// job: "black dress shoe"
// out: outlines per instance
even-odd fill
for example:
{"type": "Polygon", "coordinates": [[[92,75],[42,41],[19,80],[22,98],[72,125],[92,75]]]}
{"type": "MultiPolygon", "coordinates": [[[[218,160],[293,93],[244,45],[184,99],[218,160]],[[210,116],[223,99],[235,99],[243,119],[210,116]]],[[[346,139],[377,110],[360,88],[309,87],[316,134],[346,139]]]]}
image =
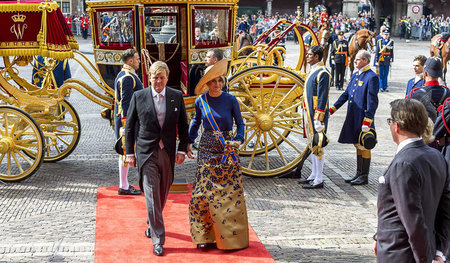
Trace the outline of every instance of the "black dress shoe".
{"type": "Polygon", "coordinates": [[[312,189],[323,188],[324,184],[323,186],[323,182],[314,185],[312,181],[310,184],[306,184],[302,186],[305,189],[312,189]]]}
{"type": "Polygon", "coordinates": [[[164,250],[162,245],[160,244],[156,244],[155,246],[154,244],[153,253],[154,255],[158,256],[162,256],[164,254],[164,250]]]}
{"type": "Polygon", "coordinates": [[[302,179],[297,182],[300,184],[309,184],[314,180],[306,179],[302,179]]]}
{"type": "Polygon", "coordinates": [[[149,230],[148,227],[145,231],[145,235],[147,238],[151,238],[150,228],[149,230]]]}
{"type": "Polygon", "coordinates": [[[197,245],[197,249],[204,250],[208,249],[217,248],[216,243],[200,243],[198,244],[197,245]]]}
{"type": "Polygon", "coordinates": [[[125,190],[121,188],[118,189],[118,195],[141,195],[141,190],[136,189],[132,186],[130,184],[129,189],[125,190]]]}

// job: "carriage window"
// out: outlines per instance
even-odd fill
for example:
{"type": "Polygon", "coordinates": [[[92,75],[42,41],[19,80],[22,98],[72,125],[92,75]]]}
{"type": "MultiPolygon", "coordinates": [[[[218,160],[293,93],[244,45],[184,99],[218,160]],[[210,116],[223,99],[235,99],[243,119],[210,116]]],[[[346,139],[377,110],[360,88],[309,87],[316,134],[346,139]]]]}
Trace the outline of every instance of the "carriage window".
{"type": "Polygon", "coordinates": [[[150,44],[161,43],[159,42],[174,44],[178,43],[177,36],[177,24],[178,6],[168,6],[166,7],[146,7],[145,12],[145,27],[146,43],[150,44]]]}
{"type": "Polygon", "coordinates": [[[133,14],[131,10],[123,10],[121,11],[110,11],[98,13],[97,20],[98,29],[99,35],[99,39],[100,45],[113,46],[131,46],[133,39],[133,14]]]}
{"type": "Polygon", "coordinates": [[[195,26],[192,43],[196,46],[206,46],[222,44],[227,44],[229,40],[230,9],[204,9],[198,8],[194,10],[194,18],[195,26]]]}

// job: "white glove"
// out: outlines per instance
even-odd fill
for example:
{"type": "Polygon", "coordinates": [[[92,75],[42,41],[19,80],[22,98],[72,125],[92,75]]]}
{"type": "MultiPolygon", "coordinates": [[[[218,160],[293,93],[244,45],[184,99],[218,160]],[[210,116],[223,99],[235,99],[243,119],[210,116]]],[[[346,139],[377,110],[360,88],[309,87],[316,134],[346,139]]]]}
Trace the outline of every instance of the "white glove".
{"type": "Polygon", "coordinates": [[[332,64],[335,65],[335,61],[333,60],[332,59],[332,64]]]}
{"type": "Polygon", "coordinates": [[[365,125],[361,125],[363,126],[361,128],[363,132],[368,132],[369,130],[369,126],[365,125]]]}
{"type": "Polygon", "coordinates": [[[124,127],[121,127],[119,130],[119,135],[122,136],[125,134],[125,130],[124,127]]]}
{"type": "Polygon", "coordinates": [[[314,127],[317,132],[321,132],[325,127],[322,123],[323,122],[317,121],[319,120],[314,120],[314,127]]]}

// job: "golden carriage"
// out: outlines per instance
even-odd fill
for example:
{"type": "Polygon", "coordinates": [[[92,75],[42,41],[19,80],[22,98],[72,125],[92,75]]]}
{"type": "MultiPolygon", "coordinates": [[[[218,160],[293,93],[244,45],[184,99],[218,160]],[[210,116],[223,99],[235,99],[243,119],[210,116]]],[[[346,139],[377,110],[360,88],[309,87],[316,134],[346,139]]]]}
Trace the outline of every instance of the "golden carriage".
{"type": "MultiPolygon", "coordinates": [[[[63,97],[75,89],[94,102],[112,111],[114,103],[113,80],[122,67],[121,54],[125,49],[134,48],[140,52],[143,63],[139,73],[145,87],[149,87],[148,68],[153,61],[162,60],[168,64],[171,72],[168,85],[183,91],[188,112],[192,113],[195,99],[193,92],[194,87],[189,81],[189,72],[203,63],[208,48],[219,48],[224,50],[225,58],[230,61],[230,76],[228,82],[230,92],[238,98],[246,127],[246,136],[240,152],[243,174],[258,176],[274,176],[287,172],[303,161],[308,152],[307,142],[303,135],[303,119],[301,107],[304,79],[297,68],[273,66],[273,58],[278,56],[278,66],[283,64],[275,41],[265,44],[256,44],[251,55],[244,58],[238,56],[240,51],[234,49],[235,27],[238,0],[198,0],[194,1],[182,0],[87,1],[91,28],[95,62],[89,61],[87,57],[77,50],[77,43],[68,29],[55,2],[23,1],[11,5],[7,8],[0,6],[0,14],[20,15],[27,11],[39,14],[41,21],[55,15],[53,23],[40,23],[40,30],[35,32],[35,43],[39,48],[21,49],[5,48],[1,35],[1,54],[4,59],[4,67],[0,72],[0,98],[4,105],[0,107],[0,180],[9,182],[22,180],[33,174],[43,161],[54,162],[67,157],[77,145],[81,130],[80,121],[75,109],[63,97]],[[97,87],[91,87],[83,80],[74,78],[67,80],[58,90],[49,76],[59,60],[69,58],[81,66],[97,87]],[[52,63],[41,68],[41,74],[46,81],[39,87],[30,83],[19,75],[20,67],[33,63],[33,57],[38,55],[48,57],[52,63]],[[58,49],[47,40],[49,35],[65,36],[65,48],[58,49]],[[50,25],[60,24],[59,28],[47,29],[50,25]],[[200,38],[195,37],[197,28],[200,28],[200,38]]],[[[288,25],[285,32],[293,29],[301,40],[301,30],[311,30],[302,24],[283,23],[288,25]]],[[[300,42],[300,56],[304,55],[305,46],[300,42]]],[[[21,22],[12,21],[11,23],[18,26],[21,22]]],[[[278,40],[283,37],[283,32],[278,35],[278,40]]]]}

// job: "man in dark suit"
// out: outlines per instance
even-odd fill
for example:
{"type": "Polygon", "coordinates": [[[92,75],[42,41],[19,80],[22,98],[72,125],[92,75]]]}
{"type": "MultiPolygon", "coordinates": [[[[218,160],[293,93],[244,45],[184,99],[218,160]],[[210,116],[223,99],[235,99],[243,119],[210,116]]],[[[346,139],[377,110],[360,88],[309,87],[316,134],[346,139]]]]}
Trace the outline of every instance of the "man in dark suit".
{"type": "Polygon", "coordinates": [[[144,191],[147,208],[149,226],[145,232],[146,237],[151,238],[154,246],[153,251],[154,255],[161,256],[164,252],[163,247],[165,240],[165,232],[162,214],[170,187],[173,181],[174,165],[183,163],[188,145],[188,125],[185,107],[181,92],[166,86],[168,80],[169,68],[164,62],[159,61],[152,64],[150,68],[151,78],[151,87],[134,93],[130,103],[125,131],[126,141],[127,162],[134,167],[137,165],[140,177],[140,187],[144,191]],[[139,122],[139,133],[135,139],[135,124],[139,122]],[[176,144],[177,140],[177,134],[180,141],[178,145],[178,153],[176,144]],[[136,152],[133,145],[136,140],[136,152]]]}
{"type": "Polygon", "coordinates": [[[446,251],[450,222],[448,214],[450,195],[449,188],[449,176],[444,157],[436,150],[426,145],[421,137],[425,132],[428,121],[426,109],[422,103],[413,99],[391,101],[391,116],[388,120],[393,140],[398,146],[396,155],[384,175],[379,178],[378,197],[378,225],[375,252],[378,262],[431,262],[435,260],[439,261],[443,259],[442,251],[446,251]]]}

